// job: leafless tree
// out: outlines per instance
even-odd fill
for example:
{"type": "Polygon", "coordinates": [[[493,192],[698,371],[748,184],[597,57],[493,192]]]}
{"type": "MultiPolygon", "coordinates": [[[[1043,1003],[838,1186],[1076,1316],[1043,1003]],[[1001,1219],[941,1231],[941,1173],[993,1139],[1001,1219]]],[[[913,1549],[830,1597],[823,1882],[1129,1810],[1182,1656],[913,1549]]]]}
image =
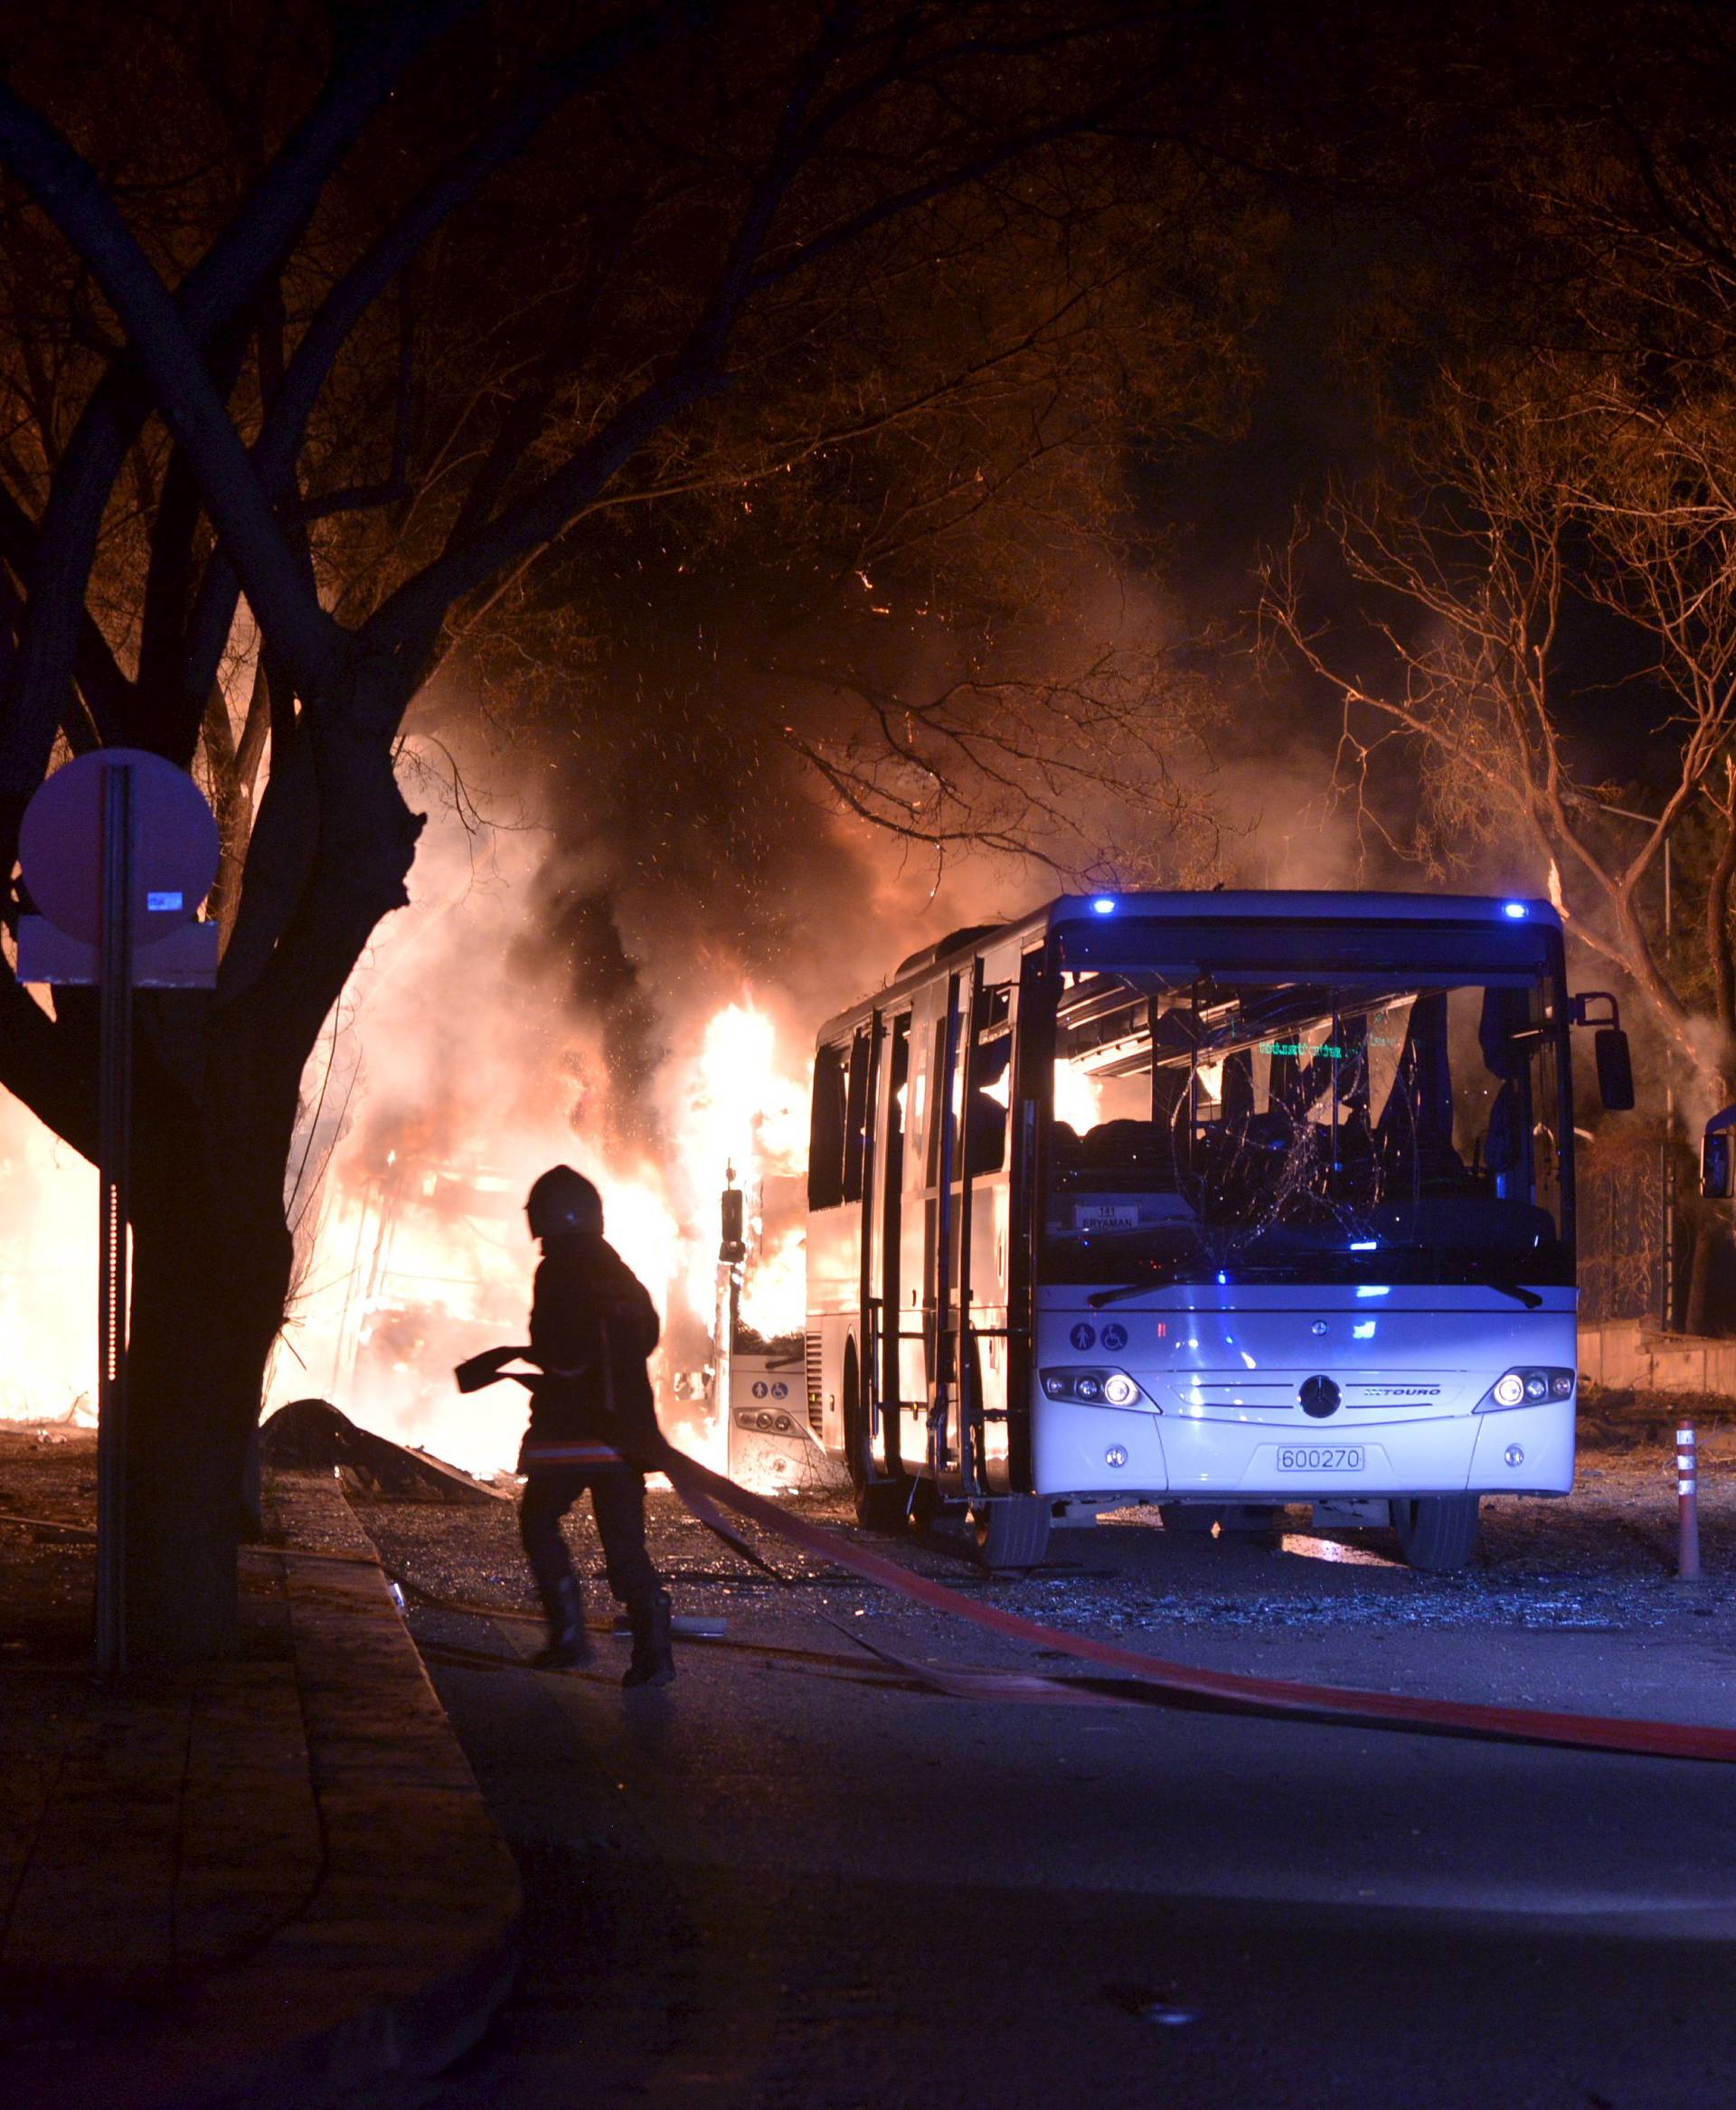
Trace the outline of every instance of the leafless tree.
{"type": "MultiPolygon", "coordinates": [[[[392,767],[406,710],[445,657],[524,612],[625,513],[847,474],[927,511],[930,546],[961,529],[986,481],[1027,476],[1034,521],[1099,442],[1104,410],[1158,406],[1179,367],[1166,259],[1195,250],[1209,179],[1190,130],[1217,52],[1194,11],[1110,4],[723,5],[695,0],[486,11],[468,0],[325,8],[260,4],[238,10],[52,9],[19,45],[0,97],[9,429],[0,437],[0,872],[10,873],[22,808],[63,748],[139,744],[207,774],[225,827],[222,973],[212,998],[147,1005],[139,1048],[130,1606],[140,1649],[202,1654],[231,1639],[241,1464],[290,1269],[283,1178],[305,1060],[378,921],[401,903],[419,829],[392,767]]],[[[87,1005],[42,1006],[0,974],[0,1080],[79,1148],[93,1147],[95,1042],[87,1005]]]]}
{"type": "MultiPolygon", "coordinates": [[[[1357,616],[1334,624],[1310,601],[1307,529],[1267,570],[1264,614],[1270,632],[1339,702],[1339,780],[1389,849],[1441,868],[1480,859],[1511,883],[1547,887],[1577,941],[1626,978],[1691,1081],[1690,1103],[1706,1111],[1730,1097],[1736,1065],[1736,970],[1732,965],[1732,890],[1736,866],[1736,425],[1720,402],[1660,407],[1617,383],[1606,369],[1552,357],[1446,388],[1409,476],[1333,494],[1322,527],[1356,591],[1357,616]],[[1621,701],[1576,670],[1566,645],[1579,603],[1602,610],[1633,708],[1651,710],[1657,771],[1639,786],[1600,780],[1595,763],[1621,701]],[[1667,925],[1662,912],[1665,856],[1672,861],[1675,908],[1667,925]]],[[[1703,1318],[1704,1252],[1688,1305],[1691,1323],[1703,1318]]]]}

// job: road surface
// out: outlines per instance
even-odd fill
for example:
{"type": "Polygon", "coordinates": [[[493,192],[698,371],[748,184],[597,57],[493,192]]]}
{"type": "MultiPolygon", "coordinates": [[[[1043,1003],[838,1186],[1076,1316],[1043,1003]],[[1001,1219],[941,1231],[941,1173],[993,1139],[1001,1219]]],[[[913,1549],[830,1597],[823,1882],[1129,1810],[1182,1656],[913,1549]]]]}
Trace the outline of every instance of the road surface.
{"type": "MultiPolygon", "coordinates": [[[[521,2110],[561,2105],[758,2110],[1010,2110],[1025,2105],[1430,2105],[1436,2110],[1726,2110],[1736,2102],[1736,1776],[1729,1768],[1145,1709],[956,1700],[910,1688],[838,1631],[862,1622],[895,1649],[948,1662],[1032,1664],[1020,1650],[791,1561],[792,1590],[761,1587],[663,1501],[656,1529],[681,1610],[727,1613],[729,1643],[685,1644],[673,1691],[625,1696],[615,1684],[627,1644],[605,1639],[590,1672],[534,1673],[506,1513],[363,1508],[389,1565],[435,1598],[501,1597],[493,1615],[419,1606],[411,1625],[528,1887],[527,1959],[519,1992],[486,2044],[453,2075],[401,2089],[392,2110],[521,2110]]],[[[1736,1599],[1673,1592],[1651,1553],[1600,1565],[1562,1510],[1563,1557],[1502,1540],[1477,1575],[1443,1583],[1303,1537],[1269,1547],[1176,1540],[1146,1517],[1056,1540],[1067,1566],[1022,1585],[986,1583],[943,1549],[922,1564],[1032,1613],[1218,1666],[1516,1701],[1736,1720],[1736,1599]]]]}

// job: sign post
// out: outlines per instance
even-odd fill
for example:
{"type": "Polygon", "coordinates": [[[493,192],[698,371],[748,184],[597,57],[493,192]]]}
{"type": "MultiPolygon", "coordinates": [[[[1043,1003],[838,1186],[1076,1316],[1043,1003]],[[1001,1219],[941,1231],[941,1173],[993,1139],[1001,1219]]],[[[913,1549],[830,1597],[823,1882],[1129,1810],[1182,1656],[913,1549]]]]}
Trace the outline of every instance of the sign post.
{"type": "Polygon", "coordinates": [[[133,953],[131,903],[132,771],[120,761],[103,771],[99,996],[99,1174],[98,1534],[95,1655],[99,1675],[126,1670],[125,1567],[126,1511],[127,1342],[129,1266],[133,953]]]}
{"type": "Polygon", "coordinates": [[[19,852],[25,885],[39,913],[20,918],[18,978],[24,983],[96,986],[99,994],[99,1069],[98,1519],[95,1660],[99,1674],[121,1673],[127,1664],[126,1602],[127,1368],[131,1196],[133,999],[136,987],[210,988],[217,977],[217,929],[193,919],[216,875],[220,839],[210,806],[188,776],[160,757],[139,749],[93,750],[53,773],[33,797],[21,827],[19,852]]]}

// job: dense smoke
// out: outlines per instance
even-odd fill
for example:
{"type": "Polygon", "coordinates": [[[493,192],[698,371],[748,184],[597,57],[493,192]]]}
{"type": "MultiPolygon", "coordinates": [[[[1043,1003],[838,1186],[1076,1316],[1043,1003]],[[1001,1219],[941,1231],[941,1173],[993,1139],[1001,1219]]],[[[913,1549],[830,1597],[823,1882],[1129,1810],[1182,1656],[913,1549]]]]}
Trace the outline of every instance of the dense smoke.
{"type": "MultiPolygon", "coordinates": [[[[534,1252],[521,1211],[528,1183],[551,1163],[571,1161],[599,1181],[613,1237],[666,1314],[659,1380],[666,1419],[700,1419],[716,1306],[719,1192],[731,1174],[747,1193],[753,1227],[743,1316],[769,1334],[801,1326],[804,1309],[799,1210],[813,1040],[822,1019],[888,978],[903,955],[960,924],[1014,917],[1062,888],[1055,865],[964,846],[940,852],[844,815],[750,694],[700,704],[669,692],[635,702],[607,727],[591,715],[490,747],[453,697],[435,698],[403,758],[408,793],[430,817],[411,878],[411,906],[382,927],[310,1065],[287,1191],[299,1259],[290,1310],[269,1379],[269,1403],[323,1396],[369,1424],[485,1471],[511,1464],[524,1410],[515,1391],[459,1399],[448,1373],[465,1354],[522,1336],[534,1252]]],[[[1092,870],[1126,884],[1313,886],[1406,883],[1329,796],[1326,732],[1252,688],[1245,665],[1209,671],[1215,716],[1187,719],[1191,746],[1162,800],[1088,770],[1059,780],[1056,856],[1084,843],[1092,870]]],[[[0,1413],[61,1415],[88,1390],[93,1354],[87,1289],[94,1217],[90,1171],[8,1101],[0,1147],[29,1242],[0,1240],[0,1310],[13,1350],[0,1413]],[[42,1295],[43,1257],[67,1276],[59,1295],[42,1295]]]]}
{"type": "Polygon", "coordinates": [[[552,1162],[573,1163],[603,1188],[609,1233],[666,1314],[659,1377],[666,1420],[698,1422],[715,1307],[720,1192],[731,1173],[748,1197],[752,1232],[741,1314],[766,1333],[800,1328],[804,1311],[798,1206],[813,1034],[824,1014],[885,978],[903,952],[956,922],[1022,906],[1006,873],[976,862],[943,872],[795,795],[736,822],[715,810],[683,848],[665,785],[647,795],[628,767],[590,785],[550,769],[508,787],[500,758],[466,757],[466,796],[455,800],[412,749],[406,765],[429,819],[411,880],[411,907],[383,928],[308,1075],[305,1131],[290,1172],[300,1277],[271,1378],[270,1400],[326,1396],[363,1421],[482,1470],[510,1464],[523,1418],[523,1399],[503,1390],[460,1400],[450,1382],[451,1364],[479,1348],[521,1337],[534,1256],[521,1210],[529,1182],[552,1162]]]}
{"type": "MultiPolygon", "coordinates": [[[[325,1396],[372,1425],[486,1470],[510,1463],[523,1414],[515,1393],[458,1399],[448,1372],[464,1354],[521,1335],[534,1256],[521,1211],[528,1182],[551,1162],[578,1163],[604,1187],[613,1235],[667,1314],[661,1380],[666,1413],[693,1412],[714,1316],[719,1192],[732,1171],[757,1220],[743,1315],[766,1333],[800,1326],[803,1312],[799,1206],[813,1039],[823,1018],[887,978],[903,955],[960,924],[1013,917],[1061,887],[1052,867],[966,848],[941,852],[839,815],[790,749],[750,725],[750,711],[658,708],[624,716],[607,749],[592,731],[491,749],[460,731],[451,703],[427,715],[440,735],[406,747],[406,790],[430,818],[410,881],[411,906],[382,928],[310,1064],[286,1192],[297,1243],[297,1279],[269,1380],[269,1403],[325,1396]]],[[[14,1237],[0,1238],[0,1311],[11,1351],[0,1413],[57,1416],[86,1401],[94,1365],[90,1170],[8,1099],[0,1127],[14,1237]]],[[[1195,832],[1181,842],[1173,809],[1140,816],[1116,786],[1070,789],[1074,827],[1099,843],[1099,869],[1138,880],[1321,884],[1349,877],[1354,846],[1310,800],[1321,780],[1302,754],[1277,780],[1270,757],[1200,771],[1186,789],[1195,832]]]]}

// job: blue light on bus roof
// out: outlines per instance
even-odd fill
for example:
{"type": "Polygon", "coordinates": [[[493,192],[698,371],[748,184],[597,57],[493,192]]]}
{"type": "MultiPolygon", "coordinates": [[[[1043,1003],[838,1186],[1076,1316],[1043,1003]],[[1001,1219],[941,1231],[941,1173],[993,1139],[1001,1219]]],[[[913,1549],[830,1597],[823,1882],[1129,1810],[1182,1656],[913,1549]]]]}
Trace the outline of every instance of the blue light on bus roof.
{"type": "Polygon", "coordinates": [[[1118,905],[1116,898],[1105,895],[1093,898],[1091,908],[1097,915],[1109,915],[1115,912],[1118,905]]]}
{"type": "Polygon", "coordinates": [[[1510,919],[1524,919],[1528,914],[1528,908],[1526,902],[1516,900],[1508,900],[1503,904],[1503,912],[1510,919]]]}
{"type": "Polygon", "coordinates": [[[1390,1294],[1390,1286],[1359,1285],[1356,1289],[1356,1295],[1358,1299],[1382,1297],[1390,1294]]]}
{"type": "Polygon", "coordinates": [[[1378,1249],[1379,1240],[1372,1239],[1364,1240],[1350,1242],[1347,1249],[1353,1252],[1373,1251],[1378,1249]]]}
{"type": "Polygon", "coordinates": [[[1225,1271],[1220,1270],[1217,1274],[1217,1282],[1219,1286],[1227,1286],[1229,1278],[1225,1271]]]}

